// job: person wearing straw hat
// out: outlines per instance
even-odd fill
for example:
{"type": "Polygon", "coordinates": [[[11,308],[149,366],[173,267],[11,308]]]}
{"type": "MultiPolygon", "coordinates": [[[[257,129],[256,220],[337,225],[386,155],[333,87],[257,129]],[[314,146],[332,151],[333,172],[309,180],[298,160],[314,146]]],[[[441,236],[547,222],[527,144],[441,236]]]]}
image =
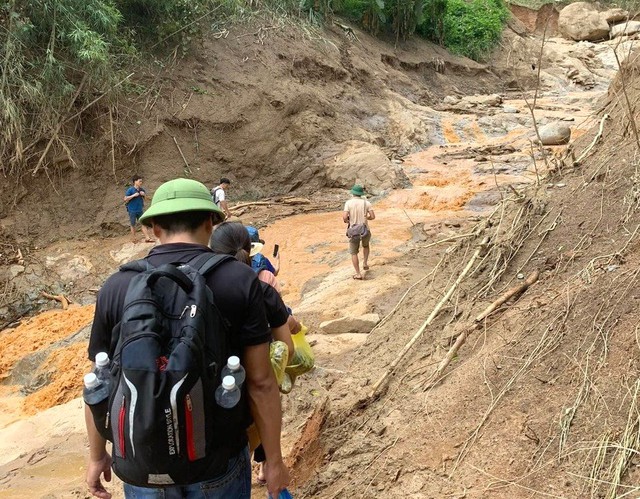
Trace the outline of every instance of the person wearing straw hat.
{"type": "Polygon", "coordinates": [[[355,184],[350,191],[352,198],[345,202],[343,213],[343,222],[348,224],[347,233],[349,240],[349,248],[355,273],[352,279],[361,280],[364,278],[360,270],[360,264],[358,255],[360,244],[362,244],[363,252],[363,270],[369,270],[368,261],[370,250],[371,231],[369,229],[369,221],[375,219],[375,214],[371,204],[365,197],[365,192],[363,187],[359,184],[355,184]]]}
{"type": "MultiPolygon", "coordinates": [[[[251,415],[257,426],[267,455],[266,479],[268,492],[276,497],[289,484],[289,472],[283,461],[280,442],[281,432],[281,411],[279,391],[271,366],[269,352],[271,333],[266,317],[263,290],[255,273],[246,265],[236,260],[228,260],[215,267],[204,276],[221,315],[228,325],[226,341],[239,353],[246,372],[245,386],[249,397],[240,409],[242,420],[248,424],[251,415]]],[[[208,245],[214,226],[224,219],[224,212],[215,205],[206,186],[194,180],[181,178],[164,183],[158,188],[149,208],[139,220],[150,228],[161,244],[153,248],[145,259],[152,268],[166,264],[188,264],[209,252],[214,255],[208,245]]],[[[210,449],[213,458],[203,477],[203,481],[187,485],[169,485],[158,488],[147,488],[124,484],[126,498],[142,497],[149,498],[169,497],[176,498],[201,496],[206,489],[207,497],[229,497],[249,499],[251,494],[251,472],[245,428],[239,428],[225,437],[224,447],[210,449]]],[[[116,326],[123,318],[125,299],[129,284],[137,273],[132,270],[121,270],[108,278],[98,294],[88,349],[90,360],[94,361],[97,352],[107,352],[112,359],[118,338],[111,338],[120,331],[116,326]]],[[[112,459],[106,448],[106,442],[96,428],[90,408],[85,406],[85,415],[89,444],[89,459],[86,478],[89,491],[95,497],[110,499],[111,495],[102,484],[101,476],[110,481],[112,459]]]]}
{"type": "Polygon", "coordinates": [[[259,279],[272,285],[280,292],[280,287],[274,277],[278,275],[280,268],[280,256],[279,252],[275,255],[273,263],[261,253],[264,248],[265,242],[260,236],[258,229],[252,226],[246,226],[251,242],[251,264],[253,269],[258,275],[259,279]]]}

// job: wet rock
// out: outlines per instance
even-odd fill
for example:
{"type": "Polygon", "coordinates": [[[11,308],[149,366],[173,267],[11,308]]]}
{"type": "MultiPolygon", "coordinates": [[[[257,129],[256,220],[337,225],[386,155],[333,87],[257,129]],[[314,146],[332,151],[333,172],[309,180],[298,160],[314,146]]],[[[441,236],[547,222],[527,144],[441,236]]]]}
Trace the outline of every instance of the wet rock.
{"type": "Polygon", "coordinates": [[[479,106],[490,107],[496,107],[502,104],[502,97],[497,94],[492,94],[488,95],[479,95],[465,96],[461,101],[473,107],[479,106]]]}
{"type": "Polygon", "coordinates": [[[321,322],[320,327],[321,331],[328,334],[364,333],[368,333],[380,322],[380,318],[378,314],[372,313],[370,314],[366,314],[359,317],[343,317],[329,321],[321,322]]]}
{"type": "Polygon", "coordinates": [[[628,11],[624,10],[620,8],[613,8],[608,10],[601,13],[603,19],[610,24],[613,24],[627,19],[629,14],[628,11]]]}
{"type": "Polygon", "coordinates": [[[558,145],[567,144],[571,137],[571,128],[564,123],[558,122],[554,122],[539,128],[540,142],[541,140],[542,145],[558,145]]]}
{"type": "Polygon", "coordinates": [[[628,36],[633,35],[640,32],[640,21],[631,21],[618,24],[612,27],[610,33],[611,38],[615,38],[621,36],[628,36]]]}
{"type": "Polygon", "coordinates": [[[11,265],[9,268],[9,274],[11,278],[14,278],[25,271],[25,267],[23,265],[19,265],[15,264],[17,265],[11,265]]]}
{"type": "Polygon", "coordinates": [[[349,188],[355,183],[361,183],[371,194],[377,194],[396,185],[400,180],[398,176],[398,167],[394,167],[383,150],[377,145],[355,140],[351,140],[340,144],[340,150],[324,163],[327,168],[327,177],[336,186],[349,188]]]}
{"type": "Polygon", "coordinates": [[[87,257],[80,255],[71,256],[67,253],[57,256],[48,256],[45,261],[45,266],[49,269],[54,270],[60,277],[64,281],[76,281],[85,277],[91,273],[93,269],[93,266],[87,257]]]}
{"type": "Polygon", "coordinates": [[[578,41],[596,41],[608,38],[610,28],[608,23],[592,4],[584,2],[577,2],[569,5],[563,9],[560,13],[558,21],[558,27],[561,34],[566,39],[578,41]]]}

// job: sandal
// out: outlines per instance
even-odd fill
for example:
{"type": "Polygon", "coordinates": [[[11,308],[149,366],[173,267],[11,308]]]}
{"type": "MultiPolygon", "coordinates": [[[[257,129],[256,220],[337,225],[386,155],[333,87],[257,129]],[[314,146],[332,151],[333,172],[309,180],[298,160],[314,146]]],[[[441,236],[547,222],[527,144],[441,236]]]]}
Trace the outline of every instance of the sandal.
{"type": "Polygon", "coordinates": [[[364,265],[363,268],[363,270],[367,271],[368,269],[369,271],[369,267],[368,265],[364,265]]]}
{"type": "Polygon", "coordinates": [[[156,242],[155,239],[150,239],[149,238],[145,239],[145,242],[148,243],[154,243],[156,242]]]}
{"type": "Polygon", "coordinates": [[[354,280],[363,280],[363,276],[359,274],[357,274],[352,276],[354,280]]]}

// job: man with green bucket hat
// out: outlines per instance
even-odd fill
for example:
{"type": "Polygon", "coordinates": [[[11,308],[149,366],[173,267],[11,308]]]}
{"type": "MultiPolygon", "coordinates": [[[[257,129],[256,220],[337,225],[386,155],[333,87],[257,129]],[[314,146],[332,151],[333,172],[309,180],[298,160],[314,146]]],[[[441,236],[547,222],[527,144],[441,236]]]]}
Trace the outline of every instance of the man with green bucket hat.
{"type": "Polygon", "coordinates": [[[347,233],[349,240],[349,248],[355,273],[352,278],[358,280],[363,280],[363,274],[361,273],[358,255],[360,244],[362,244],[363,252],[363,270],[369,270],[368,261],[370,250],[370,243],[371,235],[368,222],[375,219],[375,215],[371,203],[366,200],[364,188],[361,185],[355,184],[350,191],[353,197],[345,203],[343,211],[343,219],[344,223],[348,224],[347,233]]]}
{"type": "MultiPolygon", "coordinates": [[[[278,387],[270,364],[269,347],[271,336],[265,313],[262,290],[256,275],[250,267],[232,258],[222,262],[204,275],[207,287],[211,290],[214,302],[227,327],[224,339],[231,351],[237,351],[246,372],[238,412],[234,412],[238,422],[224,438],[224,447],[206,448],[206,463],[201,482],[184,485],[168,485],[164,475],[157,475],[157,488],[142,487],[124,483],[125,498],[180,498],[184,497],[251,498],[251,470],[247,445],[246,429],[252,417],[257,426],[267,455],[266,477],[268,492],[276,497],[289,484],[289,473],[283,462],[280,444],[281,410],[278,387]]],[[[143,261],[143,266],[153,269],[168,264],[196,264],[207,259],[202,255],[212,253],[208,245],[214,225],[224,220],[224,213],[213,202],[207,186],[191,179],[175,179],[160,185],[149,208],[139,220],[150,228],[161,244],[153,248],[143,261]]],[[[119,322],[123,319],[126,296],[131,280],[141,273],[124,268],[108,278],[98,294],[88,350],[90,360],[95,361],[96,353],[107,352],[112,360],[116,349],[119,322]]],[[[106,442],[97,429],[89,406],[85,406],[90,455],[87,467],[87,482],[91,495],[105,499],[112,497],[101,481],[101,476],[110,481],[112,459],[106,448],[106,442]]],[[[183,430],[189,434],[189,423],[179,422],[175,443],[183,430]]],[[[225,328],[206,329],[224,335],[225,328]]],[[[164,371],[160,361],[168,360],[159,356],[158,369],[164,371]]],[[[156,279],[156,287],[167,281],[156,279]]],[[[195,305],[191,305],[191,312],[195,314],[195,305]]]]}

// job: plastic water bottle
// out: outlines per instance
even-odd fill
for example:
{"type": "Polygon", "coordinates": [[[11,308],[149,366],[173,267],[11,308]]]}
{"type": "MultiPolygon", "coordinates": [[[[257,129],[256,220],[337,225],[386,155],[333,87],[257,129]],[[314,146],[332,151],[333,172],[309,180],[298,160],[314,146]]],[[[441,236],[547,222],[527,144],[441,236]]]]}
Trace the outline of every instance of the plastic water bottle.
{"type": "MultiPolygon", "coordinates": [[[[286,488],[280,492],[278,496],[278,499],[293,499],[293,497],[288,490],[286,488]]],[[[269,495],[269,499],[273,499],[273,497],[270,493],[269,495]]]]}
{"type": "Polygon", "coordinates": [[[223,378],[221,386],[218,387],[215,393],[215,399],[219,406],[228,409],[232,408],[239,403],[241,395],[240,389],[236,386],[234,377],[229,375],[223,378]]]}
{"type": "Polygon", "coordinates": [[[232,356],[228,358],[228,362],[226,366],[222,369],[221,375],[223,378],[230,375],[234,377],[236,386],[240,389],[245,380],[246,376],[245,370],[240,363],[240,358],[236,356],[232,356]]]}
{"type": "Polygon", "coordinates": [[[90,406],[93,406],[101,403],[108,399],[109,395],[109,389],[108,385],[97,377],[95,373],[89,373],[84,376],[84,384],[83,397],[86,404],[90,406]]]}
{"type": "Polygon", "coordinates": [[[99,379],[108,383],[110,382],[110,370],[109,366],[110,362],[107,352],[99,352],[95,358],[95,367],[94,372],[99,379]]]}

